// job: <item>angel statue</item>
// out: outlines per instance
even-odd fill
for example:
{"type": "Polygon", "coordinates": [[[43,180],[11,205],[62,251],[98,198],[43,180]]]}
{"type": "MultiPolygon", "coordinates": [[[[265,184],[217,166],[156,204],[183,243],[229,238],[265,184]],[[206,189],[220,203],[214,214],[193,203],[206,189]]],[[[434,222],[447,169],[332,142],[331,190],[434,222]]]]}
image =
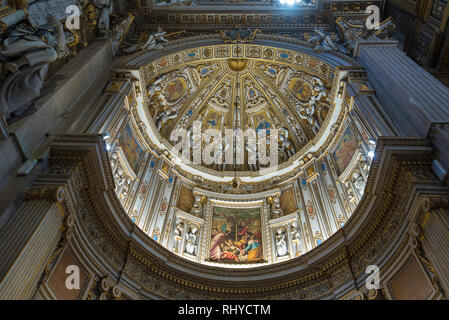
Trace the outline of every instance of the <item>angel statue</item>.
{"type": "Polygon", "coordinates": [[[281,127],[279,130],[279,139],[281,146],[279,147],[279,151],[284,152],[284,159],[287,159],[293,156],[295,152],[294,145],[289,141],[288,137],[289,133],[287,129],[285,127],[281,127]]]}
{"type": "Polygon", "coordinates": [[[344,18],[341,17],[336,19],[336,25],[340,35],[344,42],[344,46],[352,52],[356,47],[358,42],[366,40],[373,41],[389,40],[393,35],[396,31],[396,27],[391,17],[388,18],[379,24],[377,28],[368,28],[365,23],[357,24],[358,25],[347,22],[344,18]]]}
{"type": "Polygon", "coordinates": [[[76,42],[76,38],[71,32],[64,32],[61,22],[49,14],[47,18],[48,24],[42,25],[36,28],[23,23],[10,30],[1,43],[0,48],[0,60],[4,63],[3,68],[10,73],[2,84],[0,90],[0,104],[7,120],[12,115],[20,115],[26,111],[31,105],[33,100],[39,97],[48,69],[50,63],[69,54],[69,45],[76,42]]]}
{"type": "Polygon", "coordinates": [[[173,112],[171,108],[169,108],[159,113],[161,114],[157,115],[155,119],[158,131],[160,131],[164,124],[165,125],[168,121],[168,120],[176,118],[178,116],[178,112],[173,112]]]}
{"type": "Polygon", "coordinates": [[[126,48],[124,48],[124,52],[128,54],[134,53],[138,51],[143,50],[149,51],[154,50],[154,49],[159,50],[163,48],[163,43],[168,42],[168,40],[163,36],[167,34],[164,30],[163,32],[160,26],[157,31],[157,32],[150,34],[145,42],[140,42],[136,44],[131,45],[126,48]]]}
{"type": "Polygon", "coordinates": [[[101,34],[107,34],[110,30],[110,20],[109,16],[112,14],[113,10],[113,1],[109,0],[94,0],[93,2],[95,7],[99,10],[99,15],[98,19],[97,26],[98,29],[101,34]]]}
{"type": "Polygon", "coordinates": [[[340,51],[345,54],[347,54],[346,49],[342,46],[336,43],[338,39],[337,35],[330,35],[322,31],[322,29],[317,29],[315,26],[314,31],[317,35],[311,36],[307,33],[305,35],[307,42],[315,45],[314,50],[318,52],[321,51],[330,51],[334,50],[336,51],[340,51]]]}
{"type": "Polygon", "coordinates": [[[317,117],[315,114],[316,106],[315,101],[311,99],[310,104],[305,106],[302,105],[297,108],[298,114],[301,118],[308,121],[311,126],[312,130],[315,134],[317,134],[320,128],[320,126],[318,122],[317,117]]]}

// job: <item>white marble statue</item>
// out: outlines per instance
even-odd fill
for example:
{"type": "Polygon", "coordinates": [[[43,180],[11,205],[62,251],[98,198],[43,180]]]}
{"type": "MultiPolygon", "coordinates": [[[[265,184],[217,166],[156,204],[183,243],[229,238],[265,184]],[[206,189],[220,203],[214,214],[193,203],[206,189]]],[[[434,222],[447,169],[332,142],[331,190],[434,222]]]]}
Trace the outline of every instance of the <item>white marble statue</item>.
{"type": "Polygon", "coordinates": [[[49,64],[57,59],[65,56],[69,54],[68,44],[76,40],[70,32],[64,32],[62,24],[52,16],[48,16],[48,25],[39,26],[36,30],[26,24],[20,24],[8,32],[6,36],[1,43],[0,48],[0,60],[4,63],[3,68],[10,73],[2,84],[0,90],[0,105],[7,120],[13,115],[20,115],[26,111],[31,105],[34,100],[40,96],[40,91],[43,85],[48,70],[49,64]]]}
{"type": "Polygon", "coordinates": [[[185,245],[185,251],[186,253],[191,255],[196,256],[197,250],[198,229],[196,226],[191,226],[186,234],[185,245]]]}
{"type": "Polygon", "coordinates": [[[353,184],[358,191],[360,195],[362,195],[366,184],[365,180],[359,169],[356,169],[352,174],[353,184]]]}
{"type": "Polygon", "coordinates": [[[286,256],[288,254],[288,250],[287,233],[285,229],[286,228],[277,228],[275,234],[275,243],[277,256],[280,257],[286,256]]]}
{"type": "MultiPolygon", "coordinates": [[[[183,228],[184,230],[184,221],[180,220],[175,221],[176,225],[173,234],[173,250],[176,254],[178,251],[179,242],[182,240],[183,228]]],[[[181,249],[182,251],[182,248],[181,249]]]]}
{"type": "Polygon", "coordinates": [[[333,51],[331,50],[340,51],[345,54],[347,53],[345,48],[341,45],[337,43],[338,39],[338,35],[330,35],[315,27],[314,29],[315,35],[312,36],[308,35],[306,36],[306,40],[314,45],[315,45],[314,50],[319,52],[320,51],[333,51]]]}
{"type": "Polygon", "coordinates": [[[168,42],[169,41],[163,37],[167,33],[163,31],[162,30],[159,26],[157,32],[150,34],[145,42],[131,45],[124,49],[125,52],[129,54],[134,53],[138,51],[144,50],[148,51],[155,50],[159,50],[163,48],[163,43],[168,42]]]}
{"type": "Polygon", "coordinates": [[[111,13],[112,15],[113,9],[113,1],[111,0],[94,0],[93,2],[94,6],[98,9],[99,13],[97,24],[98,31],[102,34],[107,34],[110,30],[110,19],[109,17],[111,13]]]}

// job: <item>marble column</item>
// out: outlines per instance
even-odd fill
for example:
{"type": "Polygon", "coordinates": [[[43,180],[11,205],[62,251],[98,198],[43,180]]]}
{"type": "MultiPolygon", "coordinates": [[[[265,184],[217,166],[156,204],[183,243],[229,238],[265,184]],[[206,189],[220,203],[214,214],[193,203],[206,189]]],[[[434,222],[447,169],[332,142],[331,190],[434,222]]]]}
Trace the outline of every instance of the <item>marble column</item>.
{"type": "Polygon", "coordinates": [[[359,41],[354,54],[362,65],[366,69],[369,81],[373,86],[380,101],[386,113],[395,126],[400,136],[425,137],[433,122],[444,122],[449,121],[449,89],[405,54],[397,45],[396,41],[381,41],[359,41]]]}

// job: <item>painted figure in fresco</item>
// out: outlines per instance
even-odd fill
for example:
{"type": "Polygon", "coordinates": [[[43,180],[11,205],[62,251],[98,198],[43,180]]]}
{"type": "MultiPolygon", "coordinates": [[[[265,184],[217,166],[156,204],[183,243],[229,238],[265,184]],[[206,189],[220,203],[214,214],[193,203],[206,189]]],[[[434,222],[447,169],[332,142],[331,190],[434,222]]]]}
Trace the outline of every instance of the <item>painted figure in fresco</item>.
{"type": "Polygon", "coordinates": [[[255,235],[251,235],[247,245],[245,249],[245,254],[247,254],[247,261],[250,262],[256,262],[261,260],[262,258],[262,250],[261,243],[259,239],[257,239],[255,235]]]}
{"type": "Polygon", "coordinates": [[[212,237],[210,247],[210,259],[213,260],[219,261],[221,260],[222,252],[221,245],[224,239],[225,235],[225,233],[216,229],[212,231],[212,237]]]}
{"type": "Polygon", "coordinates": [[[246,231],[243,235],[242,233],[241,239],[238,241],[234,242],[235,246],[237,246],[240,250],[241,252],[245,252],[244,251],[248,242],[249,236],[248,232],[247,234],[247,228],[246,231]]]}
{"type": "Polygon", "coordinates": [[[228,240],[224,242],[223,248],[223,252],[221,258],[223,260],[232,260],[236,262],[240,262],[239,257],[241,254],[241,252],[239,248],[234,244],[232,240],[228,240]]]}
{"type": "Polygon", "coordinates": [[[350,162],[357,148],[358,143],[357,139],[354,135],[350,127],[348,126],[344,133],[340,143],[334,153],[334,157],[335,157],[337,166],[340,172],[344,170],[350,162]]]}
{"type": "Polygon", "coordinates": [[[0,104],[7,120],[12,115],[20,115],[30,107],[33,101],[40,96],[40,92],[46,77],[50,63],[69,54],[69,49],[68,44],[75,42],[75,37],[69,32],[64,32],[61,22],[49,14],[48,19],[48,24],[42,25],[36,29],[24,23],[18,25],[8,32],[7,36],[2,41],[0,47],[0,61],[4,62],[3,68],[10,73],[1,86],[0,93],[0,104]]]}

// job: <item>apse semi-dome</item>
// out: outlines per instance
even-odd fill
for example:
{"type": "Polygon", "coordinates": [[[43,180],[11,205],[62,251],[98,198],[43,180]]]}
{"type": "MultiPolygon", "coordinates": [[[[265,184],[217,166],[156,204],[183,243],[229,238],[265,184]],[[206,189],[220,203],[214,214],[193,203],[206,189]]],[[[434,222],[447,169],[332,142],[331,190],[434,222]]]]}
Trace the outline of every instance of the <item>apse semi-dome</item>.
{"type": "MultiPolygon", "coordinates": [[[[352,102],[341,95],[351,66],[347,60],[333,55],[317,53],[299,43],[286,48],[275,43],[261,44],[251,43],[205,45],[189,43],[188,48],[172,49],[170,54],[149,53],[130,56],[116,68],[117,75],[131,78],[137,88],[135,103],[129,105],[132,116],[129,123],[122,128],[120,138],[108,140],[117,194],[130,218],[155,241],[177,255],[189,260],[218,267],[233,268],[248,268],[280,262],[298,257],[319,245],[344,225],[362,197],[371,163],[368,153],[375,148],[375,136],[358,119],[347,116],[352,102]],[[225,130],[278,130],[277,144],[278,165],[273,171],[263,171],[268,166],[259,162],[249,163],[252,145],[245,139],[243,164],[225,163],[195,163],[191,152],[188,159],[175,151],[174,147],[187,134],[189,147],[195,148],[192,132],[195,123],[201,125],[201,133],[214,129],[222,135],[215,139],[223,149],[231,146],[235,150],[239,146],[226,140],[225,130]]],[[[212,152],[213,158],[225,159],[224,152],[212,152]]],[[[210,141],[203,135],[198,146],[202,148],[210,141]]]]}

